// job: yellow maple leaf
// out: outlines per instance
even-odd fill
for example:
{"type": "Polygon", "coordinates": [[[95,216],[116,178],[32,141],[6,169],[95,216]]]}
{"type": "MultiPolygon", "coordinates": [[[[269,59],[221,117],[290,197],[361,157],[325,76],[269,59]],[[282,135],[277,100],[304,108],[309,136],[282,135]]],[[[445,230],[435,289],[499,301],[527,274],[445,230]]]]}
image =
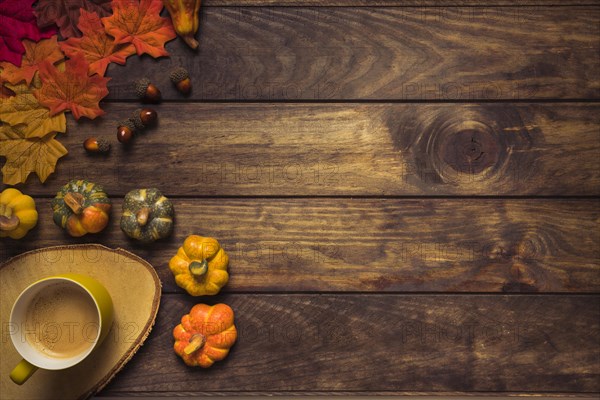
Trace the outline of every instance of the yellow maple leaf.
{"type": "Polygon", "coordinates": [[[27,85],[5,85],[17,95],[4,99],[0,103],[0,120],[12,126],[21,125],[25,126],[20,128],[23,132],[25,138],[42,137],[46,136],[50,132],[66,132],[66,118],[63,112],[51,117],[49,109],[41,105],[32,91],[27,85]]]}
{"type": "Polygon", "coordinates": [[[6,162],[2,169],[3,183],[13,185],[25,182],[30,173],[35,172],[43,184],[49,175],[54,172],[56,164],[59,158],[67,154],[67,150],[55,139],[56,133],[50,133],[42,137],[25,137],[26,126],[22,124],[21,125],[11,126],[3,123],[0,127],[0,156],[6,157],[6,162]]]}

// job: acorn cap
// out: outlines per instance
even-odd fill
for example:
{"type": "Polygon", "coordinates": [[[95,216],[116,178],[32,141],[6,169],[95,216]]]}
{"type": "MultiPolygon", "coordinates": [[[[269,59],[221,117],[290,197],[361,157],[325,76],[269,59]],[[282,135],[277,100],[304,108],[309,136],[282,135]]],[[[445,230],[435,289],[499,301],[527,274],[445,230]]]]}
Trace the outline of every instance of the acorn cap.
{"type": "Polygon", "coordinates": [[[120,122],[119,121],[118,127],[125,127],[129,128],[133,133],[136,129],[136,125],[129,119],[128,119],[120,122]]]}
{"type": "Polygon", "coordinates": [[[147,89],[151,82],[148,78],[144,78],[137,80],[134,84],[135,92],[136,90],[136,95],[141,98],[144,98],[146,94],[147,89]]]}
{"type": "Polygon", "coordinates": [[[107,140],[103,139],[98,139],[97,142],[99,151],[102,153],[108,152],[110,149],[110,144],[107,140]]]}
{"type": "Polygon", "coordinates": [[[144,130],[146,127],[144,123],[143,123],[141,119],[140,114],[142,110],[140,109],[136,109],[132,114],[129,119],[134,125],[137,130],[144,130]]]}
{"type": "Polygon", "coordinates": [[[173,69],[170,74],[170,78],[173,83],[176,84],[186,79],[189,79],[189,75],[188,71],[184,68],[183,67],[180,67],[173,69]]]}

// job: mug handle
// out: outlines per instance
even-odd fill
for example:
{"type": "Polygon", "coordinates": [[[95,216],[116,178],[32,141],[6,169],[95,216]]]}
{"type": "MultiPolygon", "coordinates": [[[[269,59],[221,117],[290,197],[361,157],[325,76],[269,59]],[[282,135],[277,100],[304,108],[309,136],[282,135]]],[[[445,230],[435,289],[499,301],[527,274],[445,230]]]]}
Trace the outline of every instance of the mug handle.
{"type": "Polygon", "coordinates": [[[21,385],[27,381],[33,374],[33,373],[37,371],[38,367],[28,362],[27,360],[23,359],[17,365],[10,373],[10,377],[13,382],[19,385],[21,385]]]}

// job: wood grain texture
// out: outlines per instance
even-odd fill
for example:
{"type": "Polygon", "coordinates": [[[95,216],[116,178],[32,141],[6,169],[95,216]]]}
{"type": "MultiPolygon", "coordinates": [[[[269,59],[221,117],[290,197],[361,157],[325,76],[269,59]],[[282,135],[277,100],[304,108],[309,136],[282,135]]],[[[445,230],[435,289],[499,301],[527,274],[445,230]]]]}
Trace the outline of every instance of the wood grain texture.
{"type": "Polygon", "coordinates": [[[497,0],[490,1],[476,0],[203,0],[201,4],[205,7],[226,6],[236,6],[240,7],[257,6],[329,7],[339,6],[340,7],[373,7],[377,6],[394,7],[430,7],[434,6],[441,7],[482,6],[488,7],[503,6],[511,6],[515,7],[524,6],[528,7],[541,6],[589,6],[598,5],[597,0],[497,0]]]}
{"type": "Polygon", "coordinates": [[[175,233],[170,239],[145,246],[127,239],[118,226],[121,213],[121,200],[114,200],[113,217],[108,228],[101,235],[90,235],[77,239],[69,237],[52,222],[48,199],[39,199],[40,225],[22,241],[4,240],[0,243],[3,259],[33,248],[71,243],[100,243],[112,248],[123,247],[149,261],[157,270],[166,292],[178,291],[167,263],[189,234],[198,234],[216,237],[229,254],[231,279],[224,292],[329,292],[333,291],[390,292],[600,292],[600,203],[595,200],[489,200],[442,199],[422,200],[344,199],[173,199],[176,215],[175,233]]]}
{"type": "Polygon", "coordinates": [[[28,194],[52,196],[70,179],[84,177],[103,185],[111,196],[122,195],[139,186],[158,187],[166,194],[173,196],[335,196],[496,195],[600,195],[600,105],[596,104],[285,104],[186,104],[158,105],[159,127],[139,135],[131,146],[125,147],[116,141],[116,124],[137,109],[134,104],[106,104],[107,117],[93,121],[69,122],[67,134],[59,137],[70,153],[59,162],[56,171],[42,186],[33,174],[27,184],[19,186],[28,194]],[[90,136],[105,138],[113,144],[109,156],[89,156],[82,147],[83,140],[90,136]]]}
{"type": "Polygon", "coordinates": [[[164,295],[156,325],[146,345],[105,390],[104,395],[141,391],[213,391],[221,393],[252,391],[443,391],[596,392],[600,390],[600,348],[596,345],[600,339],[600,298],[596,296],[538,296],[350,295],[231,295],[219,297],[210,302],[225,302],[234,309],[240,337],[227,359],[206,370],[187,368],[173,352],[171,330],[196,301],[186,295],[164,295]]]}
{"type": "MultiPolygon", "coordinates": [[[[258,397],[309,396],[315,400],[324,400],[333,397],[352,397],[357,400],[369,400],[370,397],[377,396],[384,400],[389,400],[391,396],[417,396],[422,400],[437,400],[441,397],[456,397],[467,398],[471,400],[487,400],[491,398],[497,400],[511,400],[515,397],[536,397],[540,400],[560,400],[564,399],[575,400],[598,400],[594,393],[552,392],[537,392],[533,393],[511,392],[461,392],[455,391],[451,392],[411,391],[310,391],[303,392],[299,391],[290,392],[283,391],[246,391],[242,392],[227,392],[224,396],[251,400],[250,397],[258,397]]],[[[113,398],[126,397],[124,398],[138,397],[167,398],[218,396],[218,393],[207,391],[163,391],[159,392],[143,391],[130,392],[126,391],[101,393],[96,397],[113,398]]]]}
{"type": "Polygon", "coordinates": [[[159,60],[131,57],[125,66],[110,65],[109,98],[114,100],[135,99],[133,81],[147,74],[167,99],[182,99],[168,79],[169,68],[182,65],[190,71],[194,87],[190,98],[204,100],[330,100],[334,99],[435,100],[596,99],[600,97],[600,27],[597,23],[600,13],[599,7],[482,8],[474,7],[371,8],[207,7],[201,11],[200,48],[194,53],[179,39],[166,46],[172,57],[159,60]]]}
{"type": "MultiPolygon", "coordinates": [[[[167,45],[171,58],[129,57],[126,66],[110,65],[110,94],[103,106],[108,115],[95,121],[69,121],[68,134],[60,137],[70,152],[43,186],[34,178],[19,188],[37,198],[40,223],[23,241],[0,239],[0,261],[34,248],[73,243],[95,243],[125,248],[149,261],[157,270],[165,293],[155,328],[145,346],[101,395],[117,396],[425,394],[434,395],[593,395],[600,393],[600,48],[600,2],[593,0],[292,0],[203,0],[199,49],[194,53],[178,39],[167,45]],[[172,353],[172,330],[182,315],[198,302],[225,302],[234,308],[240,337],[229,358],[208,370],[189,369],[172,353]],[[230,254],[230,282],[219,296],[193,299],[176,286],[166,264],[189,233],[216,237],[230,254]],[[83,177],[104,185],[114,202],[111,222],[103,234],[70,238],[51,221],[50,199],[67,180],[83,177]],[[173,200],[177,212],[174,236],[149,246],[128,240],[118,227],[124,193],[139,187],[158,187],[173,200]],[[160,126],[139,135],[130,147],[115,142],[116,124],[139,106],[131,84],[146,74],[162,91],[165,102],[158,107],[160,126]],[[182,97],[168,80],[169,69],[182,65],[191,72],[194,89],[189,97],[182,97]],[[89,157],[80,145],[90,135],[109,139],[114,147],[107,157],[89,157]]],[[[135,333],[135,324],[113,330],[108,340],[129,341],[135,333]]]]}

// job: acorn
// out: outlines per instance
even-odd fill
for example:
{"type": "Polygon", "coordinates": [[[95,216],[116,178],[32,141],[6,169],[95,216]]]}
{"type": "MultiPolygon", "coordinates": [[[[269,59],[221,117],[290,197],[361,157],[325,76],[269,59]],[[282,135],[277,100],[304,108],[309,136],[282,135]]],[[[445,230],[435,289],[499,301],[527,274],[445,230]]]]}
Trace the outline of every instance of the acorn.
{"type": "Polygon", "coordinates": [[[85,150],[89,153],[98,154],[102,154],[107,153],[110,149],[110,143],[103,139],[98,139],[94,137],[89,137],[83,142],[83,146],[85,150]]]}
{"type": "Polygon", "coordinates": [[[143,124],[147,126],[153,126],[157,121],[157,112],[154,110],[150,108],[144,108],[139,112],[139,116],[143,124]]]}
{"type": "Polygon", "coordinates": [[[152,84],[148,78],[143,78],[137,81],[136,81],[134,85],[137,96],[144,102],[156,103],[160,102],[161,98],[161,93],[159,89],[153,84],[152,84]]]}
{"type": "Polygon", "coordinates": [[[117,133],[117,137],[118,141],[124,144],[129,143],[132,139],[134,135],[136,128],[132,121],[128,119],[123,121],[118,124],[117,133]]]}
{"type": "Polygon", "coordinates": [[[155,125],[157,120],[157,112],[150,108],[139,109],[135,110],[129,120],[133,122],[137,130],[142,130],[148,127],[155,125]]]}
{"type": "Polygon", "coordinates": [[[170,74],[170,78],[173,83],[182,94],[186,95],[190,93],[191,89],[191,82],[188,71],[184,67],[179,67],[172,70],[170,74]]]}

